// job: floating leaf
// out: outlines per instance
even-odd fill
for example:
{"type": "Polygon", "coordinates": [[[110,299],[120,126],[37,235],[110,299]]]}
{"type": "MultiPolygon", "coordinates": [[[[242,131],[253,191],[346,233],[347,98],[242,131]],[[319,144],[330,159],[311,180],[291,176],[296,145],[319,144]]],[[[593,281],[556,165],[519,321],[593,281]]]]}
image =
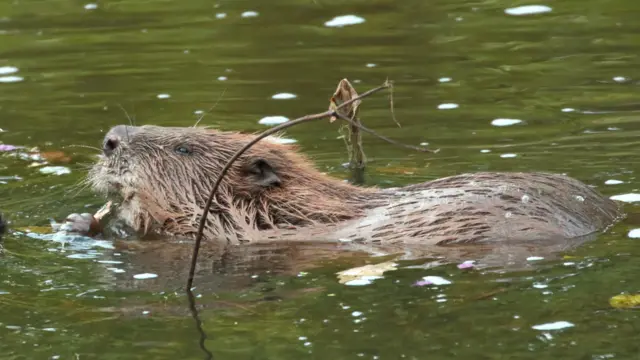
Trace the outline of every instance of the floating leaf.
{"type": "Polygon", "coordinates": [[[621,294],[623,295],[619,295],[612,297],[609,301],[610,305],[615,308],[631,308],[640,307],[640,294],[631,295],[625,294],[621,294]]]}
{"type": "Polygon", "coordinates": [[[68,155],[61,151],[53,151],[49,152],[45,152],[41,153],[41,156],[48,161],[55,163],[68,163],[72,160],[71,159],[68,155]]]}
{"type": "Polygon", "coordinates": [[[339,279],[339,283],[344,284],[348,282],[359,280],[367,281],[372,278],[380,278],[385,272],[389,271],[393,271],[397,269],[397,264],[392,262],[384,262],[377,264],[371,265],[367,265],[342,271],[337,273],[339,279]]]}

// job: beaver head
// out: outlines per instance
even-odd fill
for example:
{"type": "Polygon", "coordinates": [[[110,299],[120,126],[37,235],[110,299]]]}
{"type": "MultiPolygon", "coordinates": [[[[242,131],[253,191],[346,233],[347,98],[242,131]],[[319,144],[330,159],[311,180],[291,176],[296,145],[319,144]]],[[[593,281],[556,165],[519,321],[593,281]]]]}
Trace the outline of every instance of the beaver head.
{"type": "MultiPolygon", "coordinates": [[[[90,171],[88,180],[96,191],[121,197],[119,217],[136,230],[162,232],[177,235],[194,236],[209,192],[229,158],[238,150],[253,139],[253,135],[191,127],[128,126],[120,125],[111,129],[104,138],[100,159],[90,171]]],[[[362,200],[372,195],[376,190],[360,188],[322,174],[302,155],[293,151],[293,147],[265,139],[244,153],[232,166],[221,184],[211,210],[206,228],[208,237],[212,237],[242,240],[244,234],[250,231],[322,223],[331,223],[355,217],[361,212],[362,200]]]]}

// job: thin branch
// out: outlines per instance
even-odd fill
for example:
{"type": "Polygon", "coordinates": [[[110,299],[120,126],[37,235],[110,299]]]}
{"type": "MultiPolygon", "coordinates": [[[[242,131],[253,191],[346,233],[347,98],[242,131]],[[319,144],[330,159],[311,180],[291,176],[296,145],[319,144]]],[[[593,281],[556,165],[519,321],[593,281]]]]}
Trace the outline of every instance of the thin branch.
{"type": "Polygon", "coordinates": [[[228,161],[220,173],[210,193],[202,213],[195,241],[187,285],[189,291],[192,287],[199,250],[202,239],[207,216],[215,195],[220,185],[222,180],[235,161],[246,151],[261,140],[271,135],[290,127],[303,123],[317,120],[333,116],[337,117],[346,122],[386,141],[392,144],[412,149],[423,152],[429,152],[434,153],[440,150],[434,150],[402,144],[377,134],[377,133],[353,121],[339,112],[340,109],[345,107],[354,102],[392,86],[390,82],[386,81],[383,85],[367,91],[356,97],[344,102],[332,110],[328,110],[324,112],[305,116],[277,126],[265,131],[250,141],[233,155],[228,161]]]}

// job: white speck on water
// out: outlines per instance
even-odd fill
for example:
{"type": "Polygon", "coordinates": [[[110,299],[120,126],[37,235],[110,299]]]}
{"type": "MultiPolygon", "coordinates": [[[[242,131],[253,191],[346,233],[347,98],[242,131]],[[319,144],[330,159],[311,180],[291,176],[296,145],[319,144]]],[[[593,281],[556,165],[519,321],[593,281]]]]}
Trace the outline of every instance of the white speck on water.
{"type": "Polygon", "coordinates": [[[447,299],[437,299],[436,302],[443,303],[443,302],[447,302],[447,299]]]}
{"type": "Polygon", "coordinates": [[[509,153],[504,154],[500,155],[501,158],[513,158],[517,157],[517,154],[509,153]]]}
{"type": "Polygon", "coordinates": [[[491,125],[496,126],[502,127],[503,126],[509,126],[523,122],[521,121],[523,120],[516,119],[502,118],[498,118],[500,119],[495,119],[491,121],[491,125]]]}
{"type": "Polygon", "coordinates": [[[84,9],[89,10],[93,10],[97,9],[98,5],[94,3],[91,3],[84,5],[84,9]]]}
{"type": "Polygon", "coordinates": [[[15,76],[2,76],[4,77],[0,77],[0,83],[9,83],[20,82],[24,80],[23,77],[15,76]]]}
{"type": "Polygon", "coordinates": [[[225,13],[217,13],[216,16],[217,19],[222,19],[226,17],[228,15],[225,13]]]}
{"type": "Polygon", "coordinates": [[[246,11],[241,14],[241,17],[246,18],[252,17],[256,17],[260,14],[258,12],[254,11],[246,11]]]}
{"type": "Polygon", "coordinates": [[[61,166],[47,166],[40,168],[39,171],[44,174],[49,174],[58,175],[69,174],[72,172],[69,168],[61,166]]]}
{"type": "Polygon", "coordinates": [[[422,278],[425,281],[430,283],[434,285],[447,285],[452,284],[452,282],[441,277],[437,276],[426,276],[422,278]]]}
{"type": "Polygon", "coordinates": [[[566,321],[559,321],[557,322],[549,323],[538,325],[532,326],[533,329],[538,330],[544,331],[557,330],[573,327],[575,325],[571,323],[566,321]]]}
{"type": "Polygon", "coordinates": [[[532,285],[534,286],[532,287],[539,289],[547,288],[549,286],[545,284],[536,283],[532,285]]]}
{"type": "Polygon", "coordinates": [[[294,94],[290,93],[279,93],[272,96],[272,99],[276,99],[280,100],[287,99],[292,99],[298,97],[294,94]]]}
{"type": "Polygon", "coordinates": [[[615,76],[617,77],[613,77],[613,80],[617,82],[625,82],[627,79],[625,77],[619,76],[615,76]]]}
{"type": "Polygon", "coordinates": [[[0,75],[12,74],[13,73],[18,72],[19,69],[17,67],[9,66],[3,66],[1,67],[0,68],[0,75]]]}
{"type": "Polygon", "coordinates": [[[286,117],[282,116],[268,116],[259,120],[258,123],[262,125],[278,125],[286,122],[290,120],[286,117]]]}
{"type": "Polygon", "coordinates": [[[220,81],[226,81],[228,78],[225,76],[219,76],[217,79],[220,81]]]}
{"type": "Polygon", "coordinates": [[[143,316],[144,315],[146,315],[150,314],[150,311],[144,310],[146,311],[142,311],[143,316]]]}
{"type": "Polygon", "coordinates": [[[21,328],[20,326],[8,325],[4,327],[8,328],[6,329],[13,330],[20,330],[21,328]]]}
{"type": "Polygon", "coordinates": [[[640,228],[638,229],[633,229],[629,231],[628,236],[630,238],[640,238],[640,228]]]}
{"type": "Polygon", "coordinates": [[[60,359],[60,356],[59,355],[55,355],[51,357],[52,360],[56,360],[60,359]]]}
{"type": "Polygon", "coordinates": [[[445,103],[438,105],[438,109],[442,110],[455,109],[459,107],[459,105],[455,103],[445,103]]]}
{"type": "Polygon", "coordinates": [[[612,179],[605,181],[605,185],[618,185],[624,183],[623,181],[612,179]]]}
{"type": "Polygon", "coordinates": [[[149,273],[144,273],[140,274],[137,274],[132,277],[135,279],[140,279],[138,280],[146,279],[150,279],[158,277],[158,275],[157,274],[149,273]]]}
{"type": "Polygon", "coordinates": [[[573,108],[564,108],[560,111],[567,113],[565,112],[573,112],[576,110],[573,108]]]}
{"type": "Polygon", "coordinates": [[[45,331],[50,332],[55,332],[58,330],[55,328],[44,328],[41,330],[45,331]]]}
{"type": "Polygon", "coordinates": [[[438,80],[440,83],[444,83],[449,82],[453,79],[449,77],[443,77],[438,80]]]}
{"type": "Polygon", "coordinates": [[[626,194],[616,195],[610,197],[610,199],[629,203],[632,202],[639,202],[640,200],[640,194],[634,193],[630,193],[626,194]]]}
{"type": "Polygon", "coordinates": [[[377,64],[373,63],[369,63],[365,65],[367,66],[365,67],[372,68],[377,66],[377,64]]]}
{"type": "Polygon", "coordinates": [[[117,268],[112,268],[114,267],[106,269],[115,273],[124,273],[125,271],[125,270],[117,268]]]}
{"type": "Polygon", "coordinates": [[[571,266],[575,265],[575,262],[564,262],[563,265],[566,266],[571,266]]]}
{"type": "Polygon", "coordinates": [[[479,151],[482,153],[489,153],[492,151],[488,149],[483,149],[479,151]]]}
{"type": "Polygon", "coordinates": [[[521,201],[524,203],[528,203],[530,199],[530,197],[529,196],[525,194],[525,196],[524,194],[521,198],[521,201]]]}
{"type": "Polygon", "coordinates": [[[544,260],[544,257],[534,256],[530,257],[529,257],[525,260],[530,261],[535,261],[544,260]]]}
{"type": "Polygon", "coordinates": [[[307,340],[307,337],[305,336],[300,336],[298,339],[298,340],[303,341],[307,340]]]}
{"type": "Polygon", "coordinates": [[[325,26],[330,27],[342,27],[344,26],[360,24],[365,22],[364,18],[354,15],[344,15],[342,16],[338,16],[324,23],[325,26]]]}
{"type": "Polygon", "coordinates": [[[418,145],[423,146],[427,146],[430,144],[427,142],[422,142],[418,145]]]}
{"type": "Polygon", "coordinates": [[[196,110],[195,109],[194,114],[199,115],[203,114],[205,112],[202,110],[196,110]]]}
{"type": "Polygon", "coordinates": [[[306,346],[310,346],[311,344],[311,342],[306,342],[302,345],[306,346]]]}
{"type": "Polygon", "coordinates": [[[351,315],[355,317],[358,317],[362,315],[363,313],[359,311],[353,311],[351,315]]]}
{"type": "Polygon", "coordinates": [[[171,97],[171,95],[167,94],[158,94],[158,99],[167,99],[171,97]]]}
{"type": "Polygon", "coordinates": [[[530,15],[544,13],[552,11],[551,7],[543,5],[525,5],[527,6],[522,6],[504,9],[506,14],[515,16],[530,15]]]}

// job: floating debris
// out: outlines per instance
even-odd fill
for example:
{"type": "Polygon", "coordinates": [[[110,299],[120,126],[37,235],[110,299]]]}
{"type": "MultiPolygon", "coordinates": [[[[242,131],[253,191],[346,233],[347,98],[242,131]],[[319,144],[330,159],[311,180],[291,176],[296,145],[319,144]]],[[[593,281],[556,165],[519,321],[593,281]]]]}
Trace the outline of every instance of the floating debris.
{"type": "Polygon", "coordinates": [[[17,146],[4,144],[0,144],[0,151],[13,151],[23,147],[17,146]]]}
{"type": "Polygon", "coordinates": [[[18,72],[19,69],[17,67],[11,66],[4,66],[0,67],[0,75],[4,75],[11,74],[17,72],[18,72]]]}
{"type": "Polygon", "coordinates": [[[340,27],[359,24],[364,23],[365,19],[361,17],[354,15],[345,15],[341,16],[337,16],[323,24],[328,27],[340,27]]]}
{"type": "Polygon", "coordinates": [[[241,17],[246,18],[252,17],[256,17],[260,14],[258,12],[254,11],[246,11],[241,14],[241,17]]]}
{"type": "Polygon", "coordinates": [[[527,6],[522,6],[510,8],[505,9],[505,13],[509,15],[517,16],[528,15],[539,14],[553,11],[551,7],[543,5],[525,5],[527,6]]]}
{"type": "Polygon", "coordinates": [[[537,325],[531,327],[536,330],[546,331],[555,330],[559,330],[567,328],[574,327],[575,325],[569,322],[565,321],[560,321],[556,322],[537,325]]]}
{"type": "Polygon", "coordinates": [[[44,174],[61,175],[66,174],[70,174],[71,170],[69,168],[61,166],[47,166],[40,168],[39,171],[44,174]]]}
{"type": "Polygon", "coordinates": [[[282,116],[268,116],[259,120],[258,123],[262,125],[278,125],[286,122],[290,120],[286,117],[282,116]]]}
{"type": "Polygon", "coordinates": [[[383,278],[382,276],[385,272],[397,270],[397,264],[393,262],[385,262],[372,265],[367,265],[342,271],[337,273],[339,281],[339,283],[347,285],[366,285],[370,284],[372,280],[383,278]]]}
{"type": "Polygon", "coordinates": [[[445,103],[438,105],[438,109],[443,110],[455,109],[459,107],[459,105],[455,103],[445,103]]]}
{"type": "Polygon", "coordinates": [[[627,294],[617,295],[612,297],[609,301],[610,305],[615,308],[633,308],[640,307],[640,294],[631,295],[627,294]]]}
{"type": "Polygon", "coordinates": [[[0,77],[0,83],[11,83],[20,82],[24,80],[24,78],[19,76],[2,76],[4,77],[0,77]]]}
{"type": "Polygon", "coordinates": [[[624,183],[623,181],[612,179],[605,181],[605,185],[618,185],[624,183]]]}
{"type": "Polygon", "coordinates": [[[437,276],[425,276],[419,281],[414,284],[414,286],[436,285],[447,285],[452,284],[452,282],[441,277],[437,276]]]}
{"type": "Polygon", "coordinates": [[[640,194],[634,193],[626,193],[628,194],[615,195],[610,197],[610,199],[629,203],[634,202],[639,202],[640,200],[640,194]]]}
{"type": "Polygon", "coordinates": [[[466,269],[473,268],[475,265],[475,261],[473,260],[468,260],[456,266],[460,269],[466,269]]]}
{"type": "Polygon", "coordinates": [[[289,93],[279,93],[272,96],[272,99],[282,100],[287,99],[293,99],[297,97],[295,94],[289,93]]]}
{"type": "Polygon", "coordinates": [[[518,119],[501,118],[492,120],[491,125],[500,127],[507,126],[516,125],[514,124],[522,123],[522,120],[518,119]]]}

